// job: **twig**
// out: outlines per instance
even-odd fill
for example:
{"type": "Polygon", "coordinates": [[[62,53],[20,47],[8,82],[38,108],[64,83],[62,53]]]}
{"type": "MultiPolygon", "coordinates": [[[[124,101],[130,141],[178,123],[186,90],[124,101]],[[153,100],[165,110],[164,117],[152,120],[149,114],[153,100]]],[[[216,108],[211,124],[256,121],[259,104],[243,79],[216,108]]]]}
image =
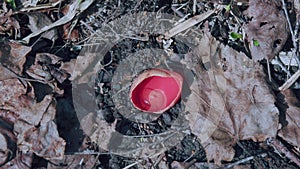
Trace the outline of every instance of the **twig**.
{"type": "Polygon", "coordinates": [[[193,14],[197,13],[196,12],[196,9],[197,5],[196,7],[197,3],[197,0],[194,0],[193,3],[193,14]]]}
{"type": "Polygon", "coordinates": [[[298,157],[296,157],[296,155],[287,149],[278,139],[274,138],[268,138],[267,140],[267,144],[271,146],[277,151],[281,152],[281,153],[285,154],[285,156],[291,160],[297,165],[300,167],[300,161],[298,157]]]}
{"type": "Polygon", "coordinates": [[[295,51],[297,48],[297,44],[294,32],[292,28],[292,27],[289,17],[285,2],[284,0],[281,0],[283,8],[286,18],[286,19],[288,23],[288,25],[291,33],[294,49],[295,47],[295,51]]]}
{"type": "MultiPolygon", "coordinates": [[[[258,164],[258,168],[263,168],[261,169],[266,168],[264,164],[259,161],[256,156],[253,156],[253,159],[251,160],[253,160],[258,164]]],[[[239,142],[237,142],[237,145],[242,148],[244,152],[248,155],[251,155],[247,149],[245,149],[243,145],[239,142]]]]}
{"type": "Polygon", "coordinates": [[[210,10],[202,14],[198,15],[197,15],[174,27],[165,33],[166,39],[168,39],[187,29],[201,22],[206,19],[217,11],[216,9],[214,10],[210,10]]]}
{"type": "Polygon", "coordinates": [[[17,11],[13,13],[16,14],[23,12],[26,12],[38,10],[53,8],[57,5],[61,3],[62,1],[60,0],[58,1],[53,3],[45,4],[37,5],[33,7],[26,7],[19,10],[21,11],[17,11]]]}
{"type": "MultiPolygon", "coordinates": [[[[142,160],[139,160],[123,168],[124,169],[128,169],[144,161],[144,159],[140,159],[142,160]]],[[[159,152],[155,154],[151,155],[145,158],[151,158],[159,156],[164,153],[164,151],[160,151],[162,152],[159,152]]]]}
{"type": "Polygon", "coordinates": [[[182,18],[184,17],[184,14],[177,9],[173,6],[171,8],[176,14],[182,18]]]}
{"type": "Polygon", "coordinates": [[[261,153],[263,154],[260,154],[256,156],[251,156],[244,159],[242,159],[231,164],[226,165],[223,169],[228,169],[240,164],[245,163],[256,158],[257,157],[265,157],[268,155],[265,153],[261,153]]]}
{"type": "Polygon", "coordinates": [[[35,32],[32,33],[23,39],[24,41],[28,43],[31,38],[39,35],[44,32],[54,28],[58,26],[64,25],[65,24],[72,20],[75,17],[89,7],[94,1],[95,0],[88,0],[83,2],[76,0],[74,0],[72,4],[70,5],[69,10],[66,15],[55,22],[49,25],[45,26],[39,30],[35,32]]]}
{"type": "Polygon", "coordinates": [[[296,73],[291,76],[281,87],[279,87],[280,92],[281,91],[283,91],[287,89],[292,85],[293,85],[293,84],[300,76],[300,68],[296,73]]]}

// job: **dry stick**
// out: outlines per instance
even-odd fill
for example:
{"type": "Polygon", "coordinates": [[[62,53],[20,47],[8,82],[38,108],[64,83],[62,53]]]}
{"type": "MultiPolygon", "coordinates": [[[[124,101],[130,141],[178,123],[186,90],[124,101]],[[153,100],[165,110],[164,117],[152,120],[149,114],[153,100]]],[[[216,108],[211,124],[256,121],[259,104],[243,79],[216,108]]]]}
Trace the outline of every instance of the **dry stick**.
{"type": "MultiPolygon", "coordinates": [[[[285,12],[286,19],[288,23],[289,28],[292,38],[294,49],[293,48],[293,53],[297,53],[298,48],[297,47],[297,41],[293,30],[292,27],[289,17],[285,2],[284,0],[281,0],[283,6],[284,14],[285,12]]],[[[300,69],[291,77],[280,87],[279,88],[280,91],[288,89],[299,77],[300,75],[300,69]]],[[[297,55],[295,58],[297,61],[299,66],[299,59],[297,55]]]]}
{"type": "Polygon", "coordinates": [[[251,156],[244,159],[242,159],[231,164],[226,165],[223,169],[228,169],[240,164],[242,164],[254,159],[254,158],[259,157],[265,157],[268,155],[265,153],[261,153],[263,154],[260,154],[256,156],[251,156]]]}
{"type": "Polygon", "coordinates": [[[210,10],[204,13],[193,17],[180,24],[179,24],[171,29],[165,33],[165,35],[167,39],[172,37],[185,30],[197,24],[206,19],[210,16],[217,11],[216,9],[214,10],[210,10]]]}
{"type": "Polygon", "coordinates": [[[289,17],[285,2],[284,0],[281,0],[283,7],[284,12],[287,20],[288,24],[291,34],[294,48],[296,49],[297,45],[295,35],[293,30],[292,27],[289,17]]]}
{"type": "Polygon", "coordinates": [[[278,139],[274,138],[268,138],[267,140],[267,144],[270,145],[276,150],[284,154],[285,154],[285,156],[291,160],[297,165],[300,167],[300,161],[298,157],[296,157],[296,155],[287,149],[278,139]]]}
{"type": "Polygon", "coordinates": [[[177,9],[173,6],[171,8],[176,14],[182,18],[184,17],[184,14],[177,9]]]}
{"type": "Polygon", "coordinates": [[[45,26],[39,30],[35,32],[32,33],[23,39],[24,41],[28,43],[31,38],[39,35],[49,30],[54,28],[65,24],[71,21],[72,19],[85,10],[95,1],[93,0],[87,0],[83,2],[81,2],[78,0],[74,0],[72,4],[70,6],[69,10],[66,15],[61,18],[53,23],[49,25],[45,26]]]}
{"type": "MultiPolygon", "coordinates": [[[[262,163],[258,160],[256,156],[253,156],[254,163],[255,162],[256,162],[258,166],[256,167],[261,168],[263,168],[261,169],[265,168],[264,164],[260,164],[262,163]]],[[[250,152],[249,154],[248,150],[245,149],[243,145],[239,142],[237,142],[237,145],[242,148],[244,152],[248,155],[250,155],[250,152]]]]}
{"type": "Polygon", "coordinates": [[[280,91],[283,91],[289,88],[300,76],[300,69],[293,75],[280,87],[279,88],[280,91]]]}
{"type": "Polygon", "coordinates": [[[194,0],[193,3],[193,14],[197,13],[196,12],[196,8],[197,0],[194,0]]]}

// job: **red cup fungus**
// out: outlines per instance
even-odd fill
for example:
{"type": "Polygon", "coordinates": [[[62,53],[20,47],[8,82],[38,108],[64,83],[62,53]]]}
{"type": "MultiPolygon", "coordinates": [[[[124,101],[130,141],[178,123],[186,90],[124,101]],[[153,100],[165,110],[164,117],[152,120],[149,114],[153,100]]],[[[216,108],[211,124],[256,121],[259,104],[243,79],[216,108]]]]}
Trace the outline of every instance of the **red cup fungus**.
{"type": "Polygon", "coordinates": [[[160,114],[167,110],[176,104],[181,95],[183,80],[182,76],[176,72],[170,71],[163,69],[159,69],[155,68],[155,69],[146,70],[139,75],[133,82],[131,86],[130,93],[130,97],[132,104],[133,102],[134,107],[142,111],[151,113],[160,114]]]}

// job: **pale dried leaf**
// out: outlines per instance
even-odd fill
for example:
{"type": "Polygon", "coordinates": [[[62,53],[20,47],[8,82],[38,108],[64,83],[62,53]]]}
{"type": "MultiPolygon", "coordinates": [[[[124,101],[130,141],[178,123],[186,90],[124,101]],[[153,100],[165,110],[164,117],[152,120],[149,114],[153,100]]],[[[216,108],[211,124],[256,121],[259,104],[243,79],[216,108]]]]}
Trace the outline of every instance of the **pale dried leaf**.
{"type": "Polygon", "coordinates": [[[61,138],[60,138],[58,133],[56,124],[52,121],[50,121],[42,125],[38,127],[39,128],[33,127],[29,128],[28,130],[19,135],[18,141],[19,149],[26,152],[27,150],[31,151],[36,154],[36,155],[49,160],[56,159],[61,159],[64,157],[64,153],[66,142],[61,138]]]}
{"type": "Polygon", "coordinates": [[[280,132],[277,134],[289,143],[297,147],[299,147],[300,143],[300,102],[293,93],[292,90],[284,90],[283,93],[285,97],[285,100],[288,106],[288,107],[285,113],[286,117],[287,124],[284,124],[282,128],[278,131],[280,132]]]}
{"type": "Polygon", "coordinates": [[[0,134],[0,166],[4,164],[9,156],[7,144],[7,141],[5,137],[1,132],[0,134]]]}
{"type": "Polygon", "coordinates": [[[5,165],[1,166],[1,168],[6,169],[20,169],[31,168],[33,160],[33,154],[30,152],[26,152],[22,153],[18,152],[17,156],[12,160],[6,163],[5,165]]]}
{"type": "Polygon", "coordinates": [[[206,145],[204,145],[206,153],[207,160],[209,161],[214,159],[216,164],[219,165],[221,165],[221,160],[227,161],[231,161],[233,159],[235,152],[231,145],[227,145],[227,146],[222,145],[222,143],[219,143],[215,141],[212,140],[207,142],[210,142],[206,145]]]}
{"type": "Polygon", "coordinates": [[[213,160],[219,165],[222,159],[228,161],[232,160],[234,153],[232,146],[239,140],[244,140],[251,139],[255,141],[263,141],[267,138],[276,136],[278,125],[278,110],[274,104],[275,100],[273,94],[271,93],[265,80],[265,75],[261,66],[253,62],[243,54],[236,51],[228,47],[218,43],[210,34],[205,33],[198,47],[190,54],[186,55],[185,64],[196,72],[196,78],[194,82],[190,87],[192,92],[186,103],[186,117],[189,121],[192,132],[197,135],[203,145],[209,145],[209,147],[204,146],[207,153],[209,153],[208,160],[213,160]],[[219,155],[218,151],[222,152],[219,155]]]}
{"type": "Polygon", "coordinates": [[[282,9],[281,11],[281,5],[279,1],[273,0],[249,0],[248,14],[251,19],[252,17],[251,21],[244,26],[244,30],[248,37],[250,47],[251,55],[255,61],[264,59],[268,59],[270,60],[274,58],[277,53],[281,50],[285,43],[287,39],[288,35],[287,26],[287,22],[282,9]],[[253,44],[253,39],[259,42],[259,46],[253,44]]]}
{"type": "Polygon", "coordinates": [[[106,150],[108,150],[109,144],[110,144],[110,140],[113,134],[113,133],[117,132],[115,130],[115,124],[111,125],[106,122],[105,120],[98,116],[97,115],[96,113],[88,113],[81,121],[81,126],[84,132],[89,136],[90,136],[91,140],[94,141],[99,144],[100,147],[106,150]]]}
{"type": "Polygon", "coordinates": [[[4,42],[4,43],[0,45],[0,63],[9,69],[18,74],[21,75],[23,70],[23,66],[26,60],[26,55],[31,51],[31,47],[28,47],[20,44],[16,42],[4,42]]]}
{"type": "MultiPolygon", "coordinates": [[[[48,25],[52,24],[52,22],[48,17],[48,16],[42,13],[26,13],[29,19],[29,24],[28,26],[32,32],[36,32],[38,31],[42,28],[48,25]]],[[[41,36],[44,38],[54,41],[58,38],[58,34],[56,29],[51,29],[51,30],[44,32],[41,36]]]]}
{"type": "Polygon", "coordinates": [[[25,86],[17,79],[7,79],[9,80],[0,81],[0,92],[3,93],[0,97],[0,108],[2,109],[3,115],[1,116],[9,118],[6,120],[10,121],[10,119],[21,119],[29,123],[29,124],[38,125],[42,119],[43,115],[47,110],[49,106],[52,101],[52,95],[49,95],[45,96],[41,102],[37,103],[34,96],[34,91],[32,87],[31,88],[31,92],[27,94],[27,86],[25,86]],[[4,114],[5,112],[11,114],[13,115],[6,115],[4,114]],[[13,117],[15,118],[10,118],[13,117]]]}
{"type": "MultiPolygon", "coordinates": [[[[0,81],[9,79],[16,78],[17,76],[16,74],[11,71],[0,64],[0,81]]],[[[1,50],[0,52],[1,54],[1,50]]]]}

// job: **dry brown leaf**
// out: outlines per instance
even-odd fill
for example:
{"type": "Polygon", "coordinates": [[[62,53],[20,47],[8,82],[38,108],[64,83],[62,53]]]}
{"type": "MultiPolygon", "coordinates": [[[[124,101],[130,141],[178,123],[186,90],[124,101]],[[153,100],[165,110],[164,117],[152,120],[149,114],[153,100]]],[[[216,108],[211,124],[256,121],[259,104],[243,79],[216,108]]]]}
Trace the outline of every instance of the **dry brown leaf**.
{"type": "Polygon", "coordinates": [[[53,23],[46,25],[38,30],[34,32],[33,32],[29,35],[23,39],[24,41],[29,42],[30,39],[41,34],[54,28],[58,26],[64,25],[65,24],[69,22],[78,14],[82,12],[88,8],[94,1],[95,0],[88,0],[81,2],[75,0],[75,1],[72,2],[68,11],[65,16],[62,17],[58,20],[53,23]]]}
{"type": "Polygon", "coordinates": [[[18,138],[18,145],[19,149],[23,152],[31,151],[36,154],[36,155],[44,158],[49,160],[54,159],[62,159],[64,155],[64,153],[66,142],[61,138],[60,138],[58,133],[56,124],[52,121],[49,121],[49,122],[42,124],[37,128],[36,127],[32,127],[22,133],[18,138]]]}
{"type": "Polygon", "coordinates": [[[4,164],[8,158],[9,157],[7,141],[5,137],[1,132],[0,134],[0,166],[4,164]]]}
{"type": "Polygon", "coordinates": [[[277,53],[281,50],[285,43],[287,39],[288,35],[287,26],[287,22],[279,1],[273,0],[249,0],[249,4],[248,13],[249,17],[252,18],[250,22],[244,26],[244,30],[248,37],[249,44],[252,57],[255,61],[264,59],[268,59],[270,60],[274,58],[277,53]],[[259,46],[253,44],[254,39],[259,42],[259,46]]]}
{"type": "Polygon", "coordinates": [[[0,81],[0,92],[3,93],[0,97],[0,107],[1,111],[0,115],[6,120],[14,123],[16,121],[11,121],[14,120],[21,119],[32,125],[38,125],[40,122],[44,114],[48,109],[53,99],[51,95],[46,95],[41,102],[37,103],[34,96],[34,90],[30,86],[31,92],[27,93],[27,86],[25,86],[17,79],[7,79],[9,80],[0,81]]]}
{"type": "Polygon", "coordinates": [[[218,142],[213,140],[209,140],[206,142],[211,142],[206,145],[204,145],[206,153],[207,160],[208,159],[214,159],[216,164],[221,165],[221,160],[227,161],[231,161],[233,159],[235,152],[231,145],[227,145],[227,146],[222,145],[222,143],[218,143],[218,142]]]}
{"type": "Polygon", "coordinates": [[[33,159],[33,154],[31,152],[25,153],[23,153],[17,152],[17,156],[12,160],[6,163],[5,165],[1,166],[1,168],[6,169],[20,169],[31,168],[33,159]]]}
{"type": "Polygon", "coordinates": [[[68,76],[64,71],[59,69],[52,65],[58,64],[62,59],[53,54],[45,53],[39,53],[36,55],[35,62],[26,72],[27,74],[33,78],[36,79],[44,81],[50,81],[53,77],[59,81],[61,84],[68,76]]]}
{"type": "Polygon", "coordinates": [[[15,36],[15,37],[19,34],[20,26],[18,21],[12,16],[13,12],[11,8],[9,11],[5,13],[1,13],[0,16],[0,34],[6,34],[6,33],[10,36],[15,36]]]}
{"type": "Polygon", "coordinates": [[[70,23],[66,23],[68,24],[63,25],[63,39],[70,41],[75,42],[79,40],[79,33],[78,29],[76,29],[72,28],[72,24],[70,23]]]}
{"type": "Polygon", "coordinates": [[[244,140],[251,139],[255,141],[263,141],[267,138],[276,136],[278,125],[278,110],[274,104],[275,100],[267,85],[262,67],[258,64],[253,62],[243,54],[236,51],[228,47],[218,43],[210,34],[205,33],[198,47],[190,54],[186,55],[185,64],[196,72],[196,78],[191,87],[192,92],[186,103],[186,117],[190,123],[190,127],[193,133],[198,136],[205,148],[208,160],[214,160],[218,165],[223,160],[229,161],[233,159],[234,152],[231,146],[235,144],[237,140],[244,140]]]}
{"type": "Polygon", "coordinates": [[[26,55],[31,51],[31,47],[28,47],[20,44],[16,42],[2,42],[0,46],[0,63],[9,69],[18,74],[21,75],[23,70],[23,66],[26,60],[26,55]]]}
{"type": "Polygon", "coordinates": [[[17,76],[16,74],[11,71],[0,64],[0,81],[9,79],[14,78],[18,77],[17,76]]]}
{"type": "Polygon", "coordinates": [[[299,147],[300,143],[300,101],[297,99],[292,90],[284,90],[283,93],[285,97],[285,100],[288,106],[288,107],[285,113],[286,117],[287,124],[284,124],[282,128],[279,131],[278,135],[288,142],[289,143],[297,147],[299,147]]]}
{"type": "Polygon", "coordinates": [[[81,126],[86,135],[90,136],[91,140],[99,144],[100,147],[106,150],[110,150],[108,149],[110,142],[110,140],[112,136],[116,131],[115,130],[115,123],[111,125],[106,122],[105,120],[98,116],[97,115],[96,113],[88,113],[81,121],[81,126]]]}
{"type": "MultiPolygon", "coordinates": [[[[26,13],[29,19],[29,24],[28,26],[32,32],[36,32],[40,30],[42,28],[48,25],[52,24],[52,22],[48,17],[48,16],[44,14],[39,12],[40,13],[26,13]]],[[[52,29],[52,30],[47,31],[42,34],[41,36],[44,38],[54,41],[58,38],[58,34],[56,29],[52,29]]]]}

